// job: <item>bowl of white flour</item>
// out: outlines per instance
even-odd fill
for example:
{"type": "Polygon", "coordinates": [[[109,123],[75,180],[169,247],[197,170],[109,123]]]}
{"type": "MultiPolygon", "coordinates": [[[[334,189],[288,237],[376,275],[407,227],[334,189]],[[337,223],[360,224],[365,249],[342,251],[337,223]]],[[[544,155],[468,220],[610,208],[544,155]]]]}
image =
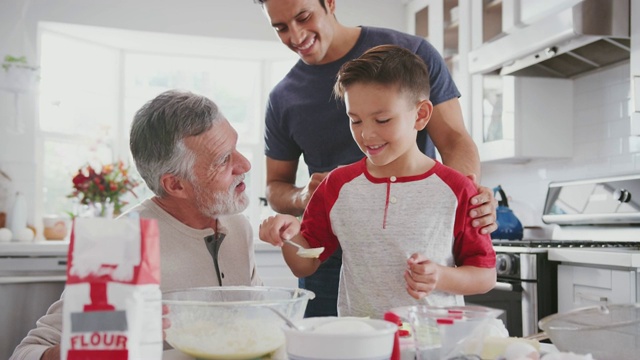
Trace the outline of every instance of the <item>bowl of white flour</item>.
{"type": "Polygon", "coordinates": [[[284,321],[269,308],[275,309],[293,320],[302,320],[308,300],[313,299],[314,294],[308,290],[267,287],[207,287],[163,292],[163,305],[168,306],[169,312],[166,316],[172,325],[166,330],[166,340],[171,346],[188,355],[200,359],[240,360],[260,358],[274,352],[285,343],[283,328],[284,321]]]}

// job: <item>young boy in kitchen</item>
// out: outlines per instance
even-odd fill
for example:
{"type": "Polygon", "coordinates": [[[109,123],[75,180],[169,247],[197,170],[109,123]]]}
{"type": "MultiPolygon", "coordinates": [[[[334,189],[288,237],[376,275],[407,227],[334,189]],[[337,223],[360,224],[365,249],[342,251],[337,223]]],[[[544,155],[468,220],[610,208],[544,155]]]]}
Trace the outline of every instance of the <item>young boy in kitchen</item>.
{"type": "Polygon", "coordinates": [[[429,98],[428,69],[422,60],[410,51],[394,45],[382,45],[371,49],[358,58],[345,63],[340,69],[334,89],[335,95],[345,101],[352,136],[365,156],[361,161],[333,170],[316,189],[305,211],[301,223],[294,216],[278,214],[263,221],[259,235],[262,240],[281,247],[286,262],[297,277],[304,277],[314,273],[339,245],[343,248],[343,263],[340,277],[338,311],[339,316],[368,316],[381,319],[384,313],[394,307],[417,304],[444,305],[463,305],[463,295],[483,293],[491,289],[496,281],[495,256],[490,237],[473,228],[469,216],[469,199],[478,192],[472,181],[460,173],[430,158],[420,151],[415,141],[417,132],[426,126],[434,108],[429,98]],[[297,247],[282,244],[286,238],[307,248],[325,247],[318,259],[297,256],[297,247]]]}

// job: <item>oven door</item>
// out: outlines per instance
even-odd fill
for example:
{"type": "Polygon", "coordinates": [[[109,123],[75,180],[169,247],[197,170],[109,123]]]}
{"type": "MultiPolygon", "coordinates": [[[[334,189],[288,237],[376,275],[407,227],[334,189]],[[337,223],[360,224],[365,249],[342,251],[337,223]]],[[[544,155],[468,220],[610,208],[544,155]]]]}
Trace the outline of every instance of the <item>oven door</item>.
{"type": "Polygon", "coordinates": [[[523,321],[527,317],[522,315],[525,309],[525,290],[522,286],[530,287],[531,283],[526,283],[516,280],[505,280],[499,278],[494,288],[488,292],[484,294],[465,296],[465,303],[468,305],[480,305],[503,310],[504,311],[499,318],[503,321],[509,333],[509,336],[516,337],[523,337],[523,321]]]}

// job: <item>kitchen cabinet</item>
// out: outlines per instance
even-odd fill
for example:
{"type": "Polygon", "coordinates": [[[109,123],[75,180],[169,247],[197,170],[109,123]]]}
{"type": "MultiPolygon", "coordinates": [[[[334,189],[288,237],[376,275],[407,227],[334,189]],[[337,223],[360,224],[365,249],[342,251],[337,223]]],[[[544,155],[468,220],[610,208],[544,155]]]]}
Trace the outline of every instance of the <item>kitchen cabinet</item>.
{"type": "Polygon", "coordinates": [[[298,280],[293,274],[283,258],[280,248],[255,240],[255,259],[258,273],[265,286],[292,288],[298,288],[298,280]]]}
{"type": "MultiPolygon", "coordinates": [[[[521,163],[537,158],[563,158],[572,156],[572,144],[573,87],[569,80],[500,76],[495,72],[470,76],[472,105],[471,110],[471,134],[478,148],[481,162],[498,162],[521,163]]],[[[471,48],[474,49],[501,36],[520,25],[521,9],[520,2],[514,0],[474,1],[471,5],[471,48]]]]}
{"type": "Polygon", "coordinates": [[[472,16],[476,25],[473,29],[474,34],[481,37],[482,41],[471,45],[473,49],[500,37],[506,33],[510,33],[518,28],[534,23],[547,16],[571,7],[585,0],[538,0],[534,1],[524,0],[483,0],[474,2],[472,9],[472,16]]]}
{"type": "Polygon", "coordinates": [[[630,58],[631,84],[631,102],[631,135],[640,136],[640,4],[637,0],[630,3],[631,20],[630,24],[631,38],[630,58]]]}
{"type": "Polygon", "coordinates": [[[604,267],[577,265],[568,265],[560,264],[558,268],[558,312],[563,312],[582,307],[598,305],[620,304],[635,303],[637,299],[636,293],[638,276],[636,269],[616,269],[604,267]]]}
{"type": "Polygon", "coordinates": [[[538,0],[534,1],[524,0],[514,0],[518,3],[514,4],[515,12],[514,26],[522,26],[529,25],[536,22],[545,17],[566,9],[579,3],[585,0],[538,0]]]}
{"type": "Polygon", "coordinates": [[[455,83],[462,95],[460,101],[463,115],[468,129],[470,128],[469,122],[471,109],[470,78],[468,71],[468,53],[470,49],[470,14],[472,0],[410,0],[406,6],[406,14],[407,32],[424,38],[432,44],[443,57],[455,83]]]}
{"type": "Polygon", "coordinates": [[[561,262],[558,266],[558,312],[564,312],[581,307],[598,305],[635,303],[640,301],[640,277],[638,273],[640,269],[640,250],[636,248],[557,248],[549,249],[548,256],[550,260],[561,262]]]}
{"type": "Polygon", "coordinates": [[[9,359],[14,349],[33,327],[38,319],[45,314],[50,305],[59,299],[65,286],[66,280],[67,255],[69,242],[48,241],[46,242],[14,242],[0,243],[0,359],[9,359]]]}
{"type": "Polygon", "coordinates": [[[555,158],[570,157],[572,153],[572,134],[573,88],[571,80],[561,79],[518,77],[492,75],[474,75],[472,82],[472,137],[477,144],[481,162],[498,162],[521,163],[536,158],[555,158]]]}

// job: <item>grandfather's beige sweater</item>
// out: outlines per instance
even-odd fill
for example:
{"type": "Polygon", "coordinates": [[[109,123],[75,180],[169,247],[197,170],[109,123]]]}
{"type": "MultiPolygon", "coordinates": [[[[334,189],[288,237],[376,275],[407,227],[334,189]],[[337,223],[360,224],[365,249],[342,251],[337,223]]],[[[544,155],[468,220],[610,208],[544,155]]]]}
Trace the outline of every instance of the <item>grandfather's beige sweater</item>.
{"type": "MultiPolygon", "coordinates": [[[[157,219],[160,236],[161,291],[166,291],[185,288],[208,286],[220,286],[212,258],[204,242],[204,237],[214,234],[214,229],[193,229],[178,221],[151,200],[147,199],[129,211],[139,212],[140,217],[157,219]]],[[[219,265],[223,286],[246,285],[263,285],[257,273],[254,257],[253,238],[252,230],[245,215],[233,215],[218,218],[218,231],[227,234],[219,249],[219,265]]],[[[62,299],[52,304],[45,315],[38,320],[35,326],[16,348],[10,360],[39,360],[45,350],[49,347],[61,343],[62,325],[62,299]]]]}

